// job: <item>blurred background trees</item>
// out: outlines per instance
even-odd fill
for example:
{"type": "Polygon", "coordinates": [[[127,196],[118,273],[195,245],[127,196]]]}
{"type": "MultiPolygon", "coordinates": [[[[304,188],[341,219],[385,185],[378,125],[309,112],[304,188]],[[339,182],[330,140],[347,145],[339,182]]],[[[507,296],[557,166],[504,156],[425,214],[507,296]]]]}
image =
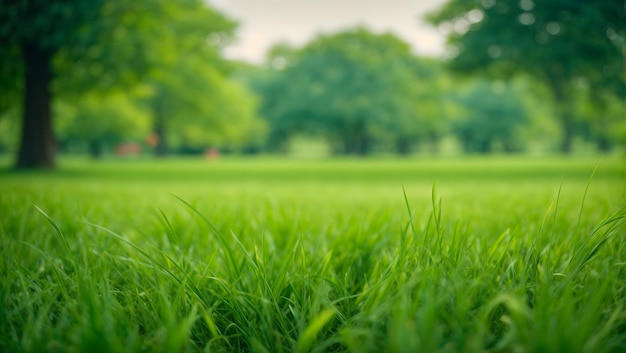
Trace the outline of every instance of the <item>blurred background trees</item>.
{"type": "MultiPolygon", "coordinates": [[[[182,120],[175,122],[187,130],[196,130],[185,125],[184,121],[196,127],[202,126],[206,136],[207,124],[215,137],[226,124],[217,121],[230,121],[234,124],[260,124],[250,117],[252,108],[241,108],[239,99],[254,101],[241,89],[230,87],[224,90],[213,85],[228,85],[225,81],[229,64],[222,59],[220,51],[230,40],[237,24],[199,0],[181,0],[177,1],[151,0],[136,2],[113,0],[92,1],[70,0],[55,2],[40,0],[24,0],[0,3],[0,58],[3,77],[0,87],[0,113],[6,119],[21,115],[21,128],[16,164],[17,168],[54,167],[58,141],[53,128],[56,124],[52,101],[73,102],[59,105],[66,116],[61,125],[73,120],[73,127],[63,126],[64,140],[89,140],[92,147],[98,131],[110,136],[113,130],[120,132],[113,141],[141,135],[141,129],[125,134],[135,128],[137,114],[128,112],[146,107],[152,108],[151,119],[159,153],[167,151],[166,120],[182,120]],[[136,107],[130,108],[134,86],[145,83],[151,87],[151,96],[135,100],[136,107]],[[217,104],[227,108],[235,99],[237,108],[216,109],[217,104]],[[129,121],[125,129],[118,128],[119,121],[129,121]],[[212,95],[209,90],[226,93],[219,97],[212,95]],[[91,135],[78,136],[79,131],[89,131],[91,135]],[[200,105],[211,106],[212,112],[205,111],[200,105]],[[197,124],[206,117],[207,123],[197,124]]],[[[217,142],[214,137],[202,143],[207,146],[217,142]]],[[[241,139],[242,132],[226,133],[241,139]]],[[[228,145],[242,144],[228,140],[228,145]]]]}
{"type": "MultiPolygon", "coordinates": [[[[262,102],[260,113],[269,122],[271,147],[281,149],[290,138],[302,134],[323,137],[335,153],[366,155],[379,147],[387,145],[393,147],[407,145],[425,131],[420,125],[417,98],[423,84],[417,71],[418,62],[411,53],[408,45],[390,34],[374,34],[363,27],[334,34],[322,35],[298,50],[288,51],[284,48],[276,48],[268,58],[268,66],[274,74],[257,86],[262,102]]],[[[408,146],[401,151],[408,151],[408,146]]]]}
{"type": "Polygon", "coordinates": [[[453,131],[458,137],[465,152],[489,153],[498,150],[508,153],[522,151],[523,143],[519,135],[520,127],[528,120],[526,109],[511,87],[503,82],[497,82],[478,81],[472,83],[467,92],[459,93],[458,102],[463,109],[453,126],[453,131]]]}
{"type": "Polygon", "coordinates": [[[61,148],[67,150],[88,150],[90,155],[95,158],[101,158],[106,151],[112,150],[114,146],[125,141],[142,139],[150,132],[150,116],[147,110],[136,104],[136,100],[149,95],[148,87],[137,87],[133,92],[123,92],[118,90],[105,93],[93,92],[81,96],[80,100],[70,101],[62,98],[56,99],[53,108],[53,113],[56,118],[55,124],[58,142],[61,148]]]}
{"type": "Polygon", "coordinates": [[[570,153],[575,135],[576,117],[575,103],[580,96],[578,92],[581,86],[586,87],[594,94],[593,101],[610,100],[614,97],[624,98],[624,78],[626,46],[626,12],[623,0],[608,0],[600,2],[589,0],[574,1],[558,0],[486,0],[478,1],[450,0],[439,10],[430,15],[429,20],[434,24],[447,27],[450,31],[448,38],[456,53],[451,62],[450,68],[459,72],[470,72],[503,78],[524,74],[529,75],[549,88],[555,107],[555,112],[561,128],[561,152],[570,153]]]}
{"type": "Polygon", "coordinates": [[[0,153],[15,153],[18,168],[53,167],[56,152],[89,153],[96,157],[110,152],[120,143],[136,143],[146,152],[163,156],[170,153],[202,153],[209,149],[231,152],[291,153],[295,145],[326,146],[320,149],[333,154],[367,155],[374,153],[547,153],[589,148],[604,152],[623,146],[626,136],[625,90],[626,18],[623,1],[504,0],[450,1],[427,18],[448,35],[451,56],[446,59],[420,57],[411,51],[410,45],[392,34],[376,32],[362,26],[319,35],[299,47],[279,42],[268,52],[265,63],[258,65],[224,59],[223,50],[234,38],[237,23],[201,0],[124,2],[120,0],[76,1],[23,0],[0,3],[0,153]]]}

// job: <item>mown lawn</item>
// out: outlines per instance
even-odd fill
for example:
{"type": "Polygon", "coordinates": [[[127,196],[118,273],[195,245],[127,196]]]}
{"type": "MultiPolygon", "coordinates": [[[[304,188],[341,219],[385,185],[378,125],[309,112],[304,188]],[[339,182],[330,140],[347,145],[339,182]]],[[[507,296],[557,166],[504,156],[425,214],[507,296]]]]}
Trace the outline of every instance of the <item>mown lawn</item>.
{"type": "Polygon", "coordinates": [[[0,323],[0,351],[19,352],[233,352],[622,352],[626,350],[626,166],[622,157],[548,158],[514,157],[418,159],[276,159],[254,158],[139,160],[103,160],[61,159],[59,171],[25,172],[0,171],[0,222],[2,319],[0,323]]]}

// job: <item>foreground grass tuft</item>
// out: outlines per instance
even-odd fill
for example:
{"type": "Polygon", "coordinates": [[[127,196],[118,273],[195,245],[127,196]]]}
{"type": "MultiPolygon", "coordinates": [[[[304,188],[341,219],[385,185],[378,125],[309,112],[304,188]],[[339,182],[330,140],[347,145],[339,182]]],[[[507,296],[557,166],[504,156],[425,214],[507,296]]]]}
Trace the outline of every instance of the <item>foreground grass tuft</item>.
{"type": "MultiPolygon", "coordinates": [[[[434,188],[432,182],[399,180],[401,165],[399,161],[390,182],[378,174],[374,181],[353,175],[344,180],[313,183],[305,177],[275,184],[267,174],[262,181],[203,180],[198,174],[181,187],[177,180],[158,178],[141,182],[56,176],[45,188],[38,184],[45,176],[7,177],[0,197],[1,297],[0,351],[21,352],[559,352],[623,352],[626,348],[626,211],[623,178],[599,170],[590,185],[585,177],[567,175],[532,179],[512,176],[485,184],[479,176],[461,181],[443,176],[434,188]]],[[[450,166],[451,174],[463,172],[450,166]]]]}

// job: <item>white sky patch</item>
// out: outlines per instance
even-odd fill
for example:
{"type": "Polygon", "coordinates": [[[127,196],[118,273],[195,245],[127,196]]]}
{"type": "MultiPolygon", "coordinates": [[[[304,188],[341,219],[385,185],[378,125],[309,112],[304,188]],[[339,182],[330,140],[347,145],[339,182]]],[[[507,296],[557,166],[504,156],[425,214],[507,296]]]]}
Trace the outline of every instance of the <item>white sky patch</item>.
{"type": "Polygon", "coordinates": [[[297,46],[303,45],[321,32],[334,32],[363,25],[377,32],[389,31],[393,33],[411,45],[415,54],[425,56],[444,56],[445,40],[444,35],[423,21],[423,15],[441,6],[446,0],[208,0],[209,3],[221,10],[228,16],[240,22],[235,43],[226,49],[225,55],[230,58],[244,60],[255,63],[263,62],[267,49],[277,42],[284,41],[297,46]]]}

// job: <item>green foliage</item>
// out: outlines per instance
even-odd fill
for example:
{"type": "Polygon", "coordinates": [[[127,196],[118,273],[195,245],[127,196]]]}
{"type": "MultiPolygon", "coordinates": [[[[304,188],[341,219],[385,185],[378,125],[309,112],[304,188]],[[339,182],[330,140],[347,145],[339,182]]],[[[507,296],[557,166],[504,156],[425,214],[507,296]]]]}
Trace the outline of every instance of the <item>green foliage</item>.
{"type": "Polygon", "coordinates": [[[135,41],[151,49],[151,61],[147,63],[151,70],[144,81],[152,87],[155,94],[146,101],[152,112],[152,128],[158,137],[157,152],[163,154],[170,149],[200,151],[209,146],[233,149],[256,146],[262,142],[264,125],[255,118],[256,103],[251,95],[242,87],[232,82],[228,77],[229,65],[221,57],[220,50],[232,40],[235,23],[202,1],[189,1],[180,2],[137,3],[131,6],[148,6],[147,13],[156,13],[155,18],[145,18],[145,26],[135,41]]]}
{"type": "Polygon", "coordinates": [[[554,101],[562,132],[562,151],[567,152],[571,151],[575,122],[575,113],[572,108],[577,92],[577,83],[582,82],[594,91],[623,98],[624,89],[626,85],[623,65],[626,46],[626,10],[622,0],[611,0],[600,2],[588,0],[580,1],[548,0],[544,1],[519,0],[477,1],[452,0],[428,17],[431,22],[449,30],[449,43],[455,48],[456,54],[451,61],[451,67],[461,72],[482,72],[505,78],[518,73],[529,74],[549,87],[554,101]]]}
{"type": "Polygon", "coordinates": [[[113,0],[84,1],[80,0],[69,0],[52,2],[37,0],[21,0],[0,5],[0,34],[1,42],[0,51],[3,62],[2,68],[10,71],[11,75],[4,76],[8,82],[17,82],[22,60],[20,46],[24,43],[33,43],[54,51],[55,92],[64,95],[80,95],[86,90],[102,90],[131,84],[157,68],[172,62],[180,50],[200,50],[211,55],[214,61],[218,61],[220,49],[230,41],[236,24],[200,0],[179,0],[175,1],[153,0],[132,2],[113,0]]]}
{"type": "Polygon", "coordinates": [[[79,143],[86,144],[91,150],[92,154],[97,157],[102,153],[105,146],[111,147],[116,144],[126,140],[143,141],[150,130],[151,123],[149,114],[135,103],[143,95],[151,94],[144,88],[142,93],[140,88],[134,92],[113,92],[105,94],[93,93],[83,95],[79,102],[69,102],[62,100],[56,101],[55,112],[57,116],[56,127],[60,142],[65,145],[79,143]]]}
{"type": "Polygon", "coordinates": [[[353,154],[368,154],[378,145],[412,143],[428,132],[429,127],[420,125],[420,108],[418,100],[426,91],[427,84],[420,75],[420,62],[411,55],[408,45],[390,34],[374,34],[363,27],[338,33],[320,36],[299,50],[292,49],[283,45],[274,48],[269,55],[269,65],[278,71],[273,78],[261,84],[258,88],[263,97],[261,113],[271,124],[270,140],[275,146],[279,146],[296,134],[306,134],[325,137],[338,152],[353,154]]]}
{"type": "Polygon", "coordinates": [[[524,108],[511,87],[503,82],[478,81],[470,86],[469,91],[461,95],[458,99],[461,106],[466,109],[466,114],[456,121],[454,129],[462,143],[466,152],[488,153],[493,151],[496,144],[500,145],[503,151],[508,152],[520,151],[522,147],[519,139],[518,130],[521,124],[525,123],[528,118],[524,108]]]}
{"type": "Polygon", "coordinates": [[[572,2],[560,0],[540,1],[525,0],[471,1],[453,0],[429,16],[429,20],[437,25],[446,23],[451,26],[450,43],[457,47],[459,54],[454,58],[453,67],[464,71],[491,68],[510,75],[520,70],[532,73],[538,77],[547,75],[563,81],[583,77],[591,80],[601,76],[622,81],[621,47],[626,37],[626,15],[623,2],[619,0],[597,2],[589,0],[572,2]]]}
{"type": "Polygon", "coordinates": [[[411,351],[440,352],[623,352],[626,320],[625,281],[626,242],[624,164],[618,159],[603,159],[590,185],[587,180],[597,161],[593,159],[468,158],[450,159],[310,160],[224,159],[210,163],[198,159],[125,162],[62,159],[63,169],[55,173],[0,173],[0,297],[1,303],[0,350],[27,352],[83,351],[110,352],[392,352],[411,351]]]}
{"type": "Polygon", "coordinates": [[[596,144],[598,150],[606,152],[617,145],[626,146],[626,123],[625,125],[626,111],[625,100],[621,98],[596,91],[591,87],[584,85],[578,89],[576,98],[577,126],[580,130],[579,135],[585,139],[596,144]]]}
{"type": "Polygon", "coordinates": [[[19,45],[28,44],[54,51],[64,47],[75,38],[76,32],[87,23],[96,19],[104,1],[93,1],[69,0],[52,2],[37,0],[20,0],[3,3],[0,7],[0,23],[4,24],[0,28],[0,36],[3,44],[0,48],[4,51],[19,45]],[[30,24],[25,27],[25,23],[30,24]]]}
{"type": "Polygon", "coordinates": [[[263,122],[256,117],[256,102],[253,95],[244,87],[230,79],[211,65],[204,57],[197,55],[180,56],[177,63],[164,75],[157,76],[150,82],[156,93],[149,102],[153,112],[155,129],[160,130],[160,136],[169,148],[201,151],[208,147],[235,149],[258,147],[263,142],[265,129],[263,122]]]}
{"type": "Polygon", "coordinates": [[[13,152],[17,149],[19,136],[19,113],[18,108],[14,107],[10,109],[7,109],[4,113],[0,113],[0,152],[13,152]]]}
{"type": "MultiPolygon", "coordinates": [[[[231,40],[236,23],[223,15],[200,0],[181,0],[177,1],[155,0],[130,2],[114,0],[102,1],[63,1],[22,0],[0,4],[0,72],[3,78],[0,88],[0,113],[15,107],[20,96],[24,97],[23,129],[26,133],[22,142],[17,165],[23,167],[54,166],[54,136],[50,101],[57,98],[73,101],[99,94],[124,89],[148,78],[162,78],[186,56],[201,57],[202,64],[221,72],[227,68],[220,56],[221,49],[231,40]]],[[[112,130],[104,121],[100,127],[93,123],[94,131],[112,130]]],[[[77,126],[74,131],[85,130],[77,126]]],[[[92,135],[84,138],[93,140],[92,135]]],[[[245,118],[237,118],[238,123],[245,118]]]]}

